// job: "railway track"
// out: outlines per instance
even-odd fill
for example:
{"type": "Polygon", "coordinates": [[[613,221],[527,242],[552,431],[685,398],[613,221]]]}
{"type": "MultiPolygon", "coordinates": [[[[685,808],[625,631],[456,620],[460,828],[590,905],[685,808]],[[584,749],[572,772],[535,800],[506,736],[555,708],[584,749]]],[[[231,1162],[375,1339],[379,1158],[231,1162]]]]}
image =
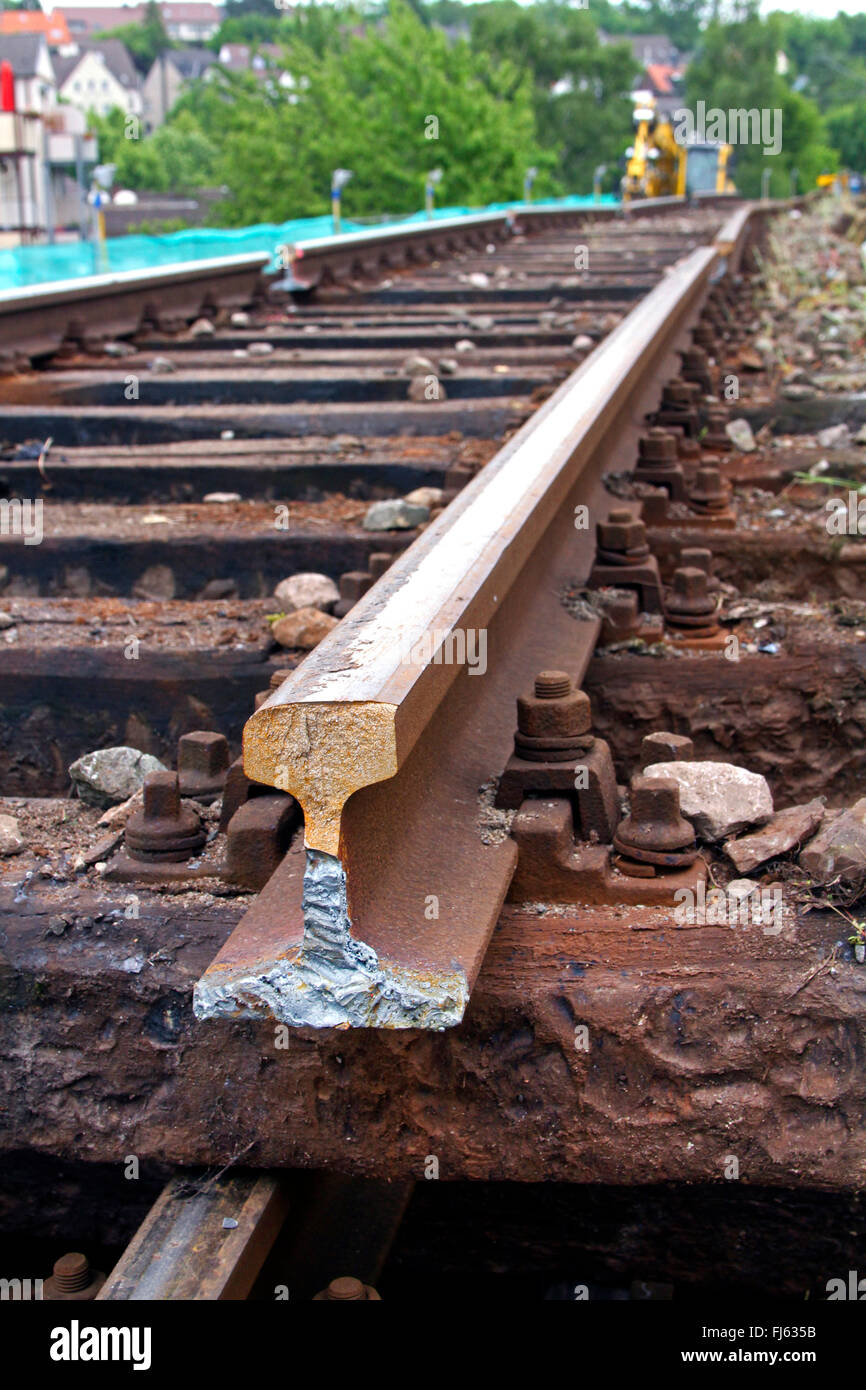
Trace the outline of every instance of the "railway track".
{"type": "MultiPolygon", "coordinates": [[[[643,1183],[663,1169],[684,1183],[706,1178],[719,1158],[680,1092],[725,1074],[719,1128],[744,1113],[754,1174],[771,1183],[792,1170],[819,1187],[840,1160],[822,1145],[803,1157],[795,1129],[762,1148],[763,1111],[739,1075],[769,1076],[798,1026],[801,981],[824,988],[828,922],[817,913],[768,939],[672,928],[677,893],[702,894],[719,862],[698,849],[671,793],[632,780],[646,765],[717,756],[767,774],[782,802],[854,791],[860,767],[846,728],[861,680],[859,652],[836,643],[816,677],[814,654],[796,644],[796,613],[765,655],[744,593],[798,563],[791,599],[830,602],[839,567],[796,534],[766,535],[765,518],[815,450],[734,452],[725,426],[738,414],[777,419],[779,398],[730,403],[759,324],[749,282],[774,207],[705,203],[595,216],[538,210],[289,248],[285,277],[262,277],[259,264],[173,282],[163,302],[140,283],[107,319],[104,284],[61,309],[50,340],[15,333],[15,314],[1,312],[10,369],[0,380],[4,491],[0,762],[7,809],[20,817],[26,848],[1,862],[0,897],[16,977],[46,990],[45,1033],[67,1056],[59,1090],[36,1056],[23,1063],[12,1128],[19,1146],[109,1161],[111,1135],[68,1119],[60,1091],[71,1084],[85,1114],[101,1115],[119,1093],[134,1151],[178,1165],[338,1168],[364,1178],[415,1182],[432,1156],[451,1177],[643,1183]],[[68,799],[68,766],[91,750],[127,744],[162,760],[141,804],[120,815],[68,799]],[[311,571],[339,585],[302,644],[283,637],[276,586],[311,571]],[[732,991],[739,1010],[782,1020],[745,1063],[732,1042],[720,1062],[699,1029],[719,1030],[732,991]],[[659,1126],[645,1145],[639,1116],[615,1098],[629,1079],[652,1090],[659,1126]],[[624,1061],[584,1062],[577,1034],[584,1018],[624,1061]],[[371,527],[371,508],[409,497],[402,526],[371,527]],[[682,1036],[697,1028],[695,1063],[682,1062],[682,1036]],[[82,1053],[96,1081],[72,1078],[82,1053]],[[683,1149],[682,1134],[694,1122],[701,1141],[683,1149]]],[[[236,1243],[205,1240],[200,1270],[187,1264],[202,1229],[191,1219],[156,1298],[249,1296],[284,1214],[281,1182],[269,1176],[236,1243]]],[[[101,1298],[149,1297],[152,1251],[168,1243],[170,1191],[154,1210],[101,1298]]],[[[834,1000],[840,1029],[856,1028],[854,991],[834,1000]]]]}

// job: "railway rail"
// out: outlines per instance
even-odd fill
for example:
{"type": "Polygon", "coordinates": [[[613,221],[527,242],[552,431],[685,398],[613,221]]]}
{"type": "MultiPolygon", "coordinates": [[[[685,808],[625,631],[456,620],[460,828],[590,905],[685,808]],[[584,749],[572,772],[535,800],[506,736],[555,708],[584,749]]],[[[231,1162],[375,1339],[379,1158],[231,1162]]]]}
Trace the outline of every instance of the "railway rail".
{"type": "Polygon", "coordinates": [[[628,466],[663,372],[670,373],[714,272],[740,261],[754,211],[743,208],[718,231],[718,243],[694,250],[674,266],[479,475],[247,724],[244,769],[257,781],[293,795],[304,810],[307,857],[301,894],[297,861],[291,855],[196,988],[200,1017],[265,1013],[294,1024],[443,1028],[460,1022],[516,866],[515,844],[479,845],[477,790],[506,762],[513,735],[513,695],[568,654],[568,671],[579,687],[599,633],[599,622],[578,623],[562,604],[562,589],[592,562],[594,532],[574,530],[579,509],[598,514],[601,470],[628,466]],[[482,680],[465,658],[466,643],[482,633],[488,648],[482,680]],[[412,657],[427,638],[427,654],[412,657]]]}
{"type": "MultiPolygon", "coordinates": [[[[780,1055],[803,1026],[803,988],[814,990],[842,1030],[858,1028],[853,984],[828,999],[827,924],[816,914],[776,939],[672,928],[673,895],[705,888],[707,869],[672,802],[636,783],[626,816],[622,788],[654,752],[685,759],[690,735],[709,756],[741,746],[788,800],[853,789],[860,765],[846,762],[844,721],[832,714],[808,737],[800,709],[847,710],[859,685],[860,654],[835,646],[817,689],[813,658],[793,644],[738,667],[723,660],[718,577],[764,576],[790,563],[791,538],[755,537],[730,484],[783,490],[809,450],[732,455],[722,383],[756,326],[748,282],[768,219],[790,207],[707,201],[613,210],[540,209],[370,232],[288,252],[289,277],[262,275],[262,261],[151,280],[78,287],[44,337],[32,332],[39,295],[0,308],[9,369],[0,379],[3,489],[0,767],[7,809],[20,815],[27,846],[0,864],[0,900],[11,970],[60,1063],[55,1077],[37,1050],[19,1063],[9,1131],[18,1147],[114,1161],[103,1116],[121,1094],[132,1151],[182,1167],[250,1162],[266,1174],[241,1233],[226,1244],[200,1191],[161,1198],[101,1298],[163,1297],[251,1296],[285,1211],[280,1169],[344,1169],[361,1179],[415,1182],[432,1156],[450,1177],[650,1183],[663,1170],[685,1184],[709,1178],[731,1124],[742,1125],[756,1182],[835,1183],[841,1163],[860,1164],[853,1128],[807,1150],[798,1119],[823,1107],[821,1096],[791,1099],[780,1055]],[[126,744],[162,759],[128,820],[68,798],[68,767],[85,753],[126,744]],[[332,579],[340,595],[311,639],[280,647],[279,581],[308,570],[332,579]],[[745,1057],[733,1029],[720,1057],[689,1029],[721,1033],[729,1010],[778,1020],[745,1057]],[[368,512],[423,490],[399,529],[370,527],[368,512]],[[182,1256],[151,1268],[154,1249],[192,1249],[208,1226],[192,1294],[182,1256]],[[612,1045],[592,1070],[574,1040],[584,1017],[612,1045]],[[652,1093],[653,1133],[620,1098],[630,1083],[652,1093]],[[40,539],[14,532],[25,501],[42,503],[40,539]],[[765,1142],[766,1090],[776,1087],[780,1130],[765,1142]],[[764,704],[783,702],[765,736],[758,731],[764,704]],[[828,774],[812,744],[832,747],[828,774]]],[[[814,559],[808,583],[831,592],[830,560],[814,559]]]]}

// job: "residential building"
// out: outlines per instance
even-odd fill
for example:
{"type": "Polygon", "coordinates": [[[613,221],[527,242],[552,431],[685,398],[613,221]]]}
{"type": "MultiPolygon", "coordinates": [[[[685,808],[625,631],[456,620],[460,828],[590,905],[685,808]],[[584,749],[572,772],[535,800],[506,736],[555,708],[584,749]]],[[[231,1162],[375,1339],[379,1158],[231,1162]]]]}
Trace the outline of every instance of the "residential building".
{"type": "Polygon", "coordinates": [[[188,47],[168,50],[154,62],[143,83],[143,118],[145,130],[149,132],[163,124],[167,115],[187,86],[192,82],[202,77],[217,64],[216,55],[208,49],[188,47]]]}
{"type": "Polygon", "coordinates": [[[682,55],[666,35],[613,35],[600,33],[599,37],[606,43],[628,43],[638,64],[644,69],[651,64],[660,64],[678,67],[682,62],[682,55]]]}
{"type": "Polygon", "coordinates": [[[102,115],[113,109],[121,109],[127,114],[141,115],[143,110],[142,82],[129,53],[122,41],[113,39],[80,43],[78,52],[71,56],[56,57],[53,61],[59,97],[84,111],[93,110],[102,115]]]}
{"type": "Polygon", "coordinates": [[[638,86],[642,90],[651,92],[655,99],[656,110],[660,116],[670,116],[684,104],[683,71],[682,67],[661,63],[650,63],[645,69],[638,86]]]}
{"type": "Polygon", "coordinates": [[[15,112],[0,112],[0,246],[11,246],[53,237],[56,227],[86,228],[90,216],[85,199],[84,166],[97,162],[96,140],[87,133],[85,114],[73,107],[58,104],[55,74],[44,32],[27,32],[13,35],[0,34],[0,61],[9,61],[15,78],[15,112]],[[76,165],[82,175],[80,184],[66,174],[67,167],[76,165]]]}
{"type": "MultiPolygon", "coordinates": [[[[174,41],[186,44],[202,44],[217,32],[224,16],[223,6],[211,3],[195,3],[179,0],[179,3],[162,3],[160,9],[167,34],[174,41]]],[[[63,10],[71,36],[75,39],[89,39],[100,33],[130,24],[143,22],[146,12],[146,5],[142,3],[107,7],[65,5],[63,10]]]]}

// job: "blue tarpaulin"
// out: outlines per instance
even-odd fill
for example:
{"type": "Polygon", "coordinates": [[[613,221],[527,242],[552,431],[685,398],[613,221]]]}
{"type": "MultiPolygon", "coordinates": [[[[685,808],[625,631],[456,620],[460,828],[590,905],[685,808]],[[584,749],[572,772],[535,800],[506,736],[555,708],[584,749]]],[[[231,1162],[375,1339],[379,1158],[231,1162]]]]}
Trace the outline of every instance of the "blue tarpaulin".
{"type": "MultiPolygon", "coordinates": [[[[0,290],[117,271],[141,269],[234,254],[265,252],[275,257],[277,247],[283,244],[332,235],[332,220],[330,214],[317,217],[291,220],[282,224],[262,224],[236,229],[199,228],[158,235],[132,234],[108,239],[99,252],[92,242],[82,241],[20,247],[0,251],[0,290]]],[[[526,203],[497,203],[485,208],[454,207],[435,209],[434,217],[448,217],[523,208],[526,203]]],[[[592,206],[595,200],[590,197],[572,196],[536,203],[531,206],[592,206]]],[[[341,232],[369,230],[369,223],[362,224],[342,218],[341,232]]],[[[400,221],[413,222],[426,220],[426,212],[420,211],[400,221]]],[[[605,204],[614,204],[619,200],[604,194],[600,201],[605,204]]],[[[271,269],[278,268],[274,258],[271,269]]]]}

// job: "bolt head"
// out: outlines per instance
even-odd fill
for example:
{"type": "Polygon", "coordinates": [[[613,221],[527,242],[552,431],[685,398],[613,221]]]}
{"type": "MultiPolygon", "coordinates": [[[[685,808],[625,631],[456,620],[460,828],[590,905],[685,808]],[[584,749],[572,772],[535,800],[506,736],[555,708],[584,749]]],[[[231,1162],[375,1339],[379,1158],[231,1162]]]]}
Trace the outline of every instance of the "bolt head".
{"type": "Polygon", "coordinates": [[[680,553],[680,565],[684,568],[694,568],[702,570],[709,576],[712,571],[712,552],[708,549],[693,547],[684,547],[680,553]]]}
{"type": "Polygon", "coordinates": [[[169,819],[176,818],[180,811],[179,774],[168,771],[150,773],[145,779],[143,787],[143,813],[145,819],[169,819]]]}
{"type": "Polygon", "coordinates": [[[640,822],[674,822],[680,817],[679,785],[671,779],[649,778],[637,775],[632,778],[630,793],[631,814],[633,820],[640,822]]]}
{"type": "Polygon", "coordinates": [[[681,567],[676,570],[673,576],[673,589],[676,597],[690,600],[704,598],[708,595],[707,582],[708,576],[704,570],[693,567],[681,567]]]}
{"type": "Polygon", "coordinates": [[[192,771],[216,776],[227,771],[229,764],[229,746],[225,737],[218,732],[196,731],[184,735],[178,740],[178,772],[192,771]]]}
{"type": "Polygon", "coordinates": [[[596,527],[597,543],[601,549],[617,552],[638,549],[646,546],[646,528],[641,520],[633,517],[631,513],[624,513],[617,511],[611,513],[608,521],[598,522],[596,527]],[[627,514],[628,519],[613,519],[622,517],[627,514]]]}

